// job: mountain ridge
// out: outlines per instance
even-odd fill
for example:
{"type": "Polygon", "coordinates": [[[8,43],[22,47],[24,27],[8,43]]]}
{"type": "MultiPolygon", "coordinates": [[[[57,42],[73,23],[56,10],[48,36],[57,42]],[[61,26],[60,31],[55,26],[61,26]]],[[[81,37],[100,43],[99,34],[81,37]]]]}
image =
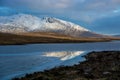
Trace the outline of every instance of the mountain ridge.
{"type": "Polygon", "coordinates": [[[96,35],[97,34],[93,33],[89,30],[85,28],[71,22],[65,21],[60,19],[49,17],[39,18],[35,16],[24,14],[17,14],[19,15],[15,15],[6,17],[0,17],[0,32],[11,33],[17,33],[32,32],[53,32],[67,35],[71,36],[75,36],[76,37],[80,36],[80,33],[87,32],[89,32],[96,35]]]}
{"type": "Polygon", "coordinates": [[[107,41],[116,40],[116,39],[120,40],[120,39],[114,37],[98,34],[89,30],[85,28],[75,24],[71,22],[69,22],[55,18],[49,17],[40,18],[30,15],[22,14],[18,14],[20,15],[16,15],[4,17],[0,17],[0,44],[6,45],[11,44],[25,44],[42,43],[72,43],[89,42],[96,42],[107,41]]]}
{"type": "Polygon", "coordinates": [[[114,35],[112,36],[119,37],[120,37],[120,35],[114,35]]]}
{"type": "MultiPolygon", "coordinates": [[[[4,17],[2,16],[2,17],[0,17],[0,23],[4,25],[11,25],[11,26],[15,26],[15,27],[23,27],[25,26],[28,27],[33,30],[36,28],[38,29],[38,28],[45,28],[47,26],[47,28],[52,27],[50,26],[48,27],[47,25],[50,25],[50,24],[47,24],[47,23],[57,23],[53,25],[53,24],[51,25],[54,26],[53,28],[56,28],[59,29],[60,27],[56,27],[56,26],[54,26],[54,25],[57,25],[58,22],[59,24],[61,24],[61,25],[65,25],[65,26],[70,28],[70,27],[73,27],[77,29],[84,30],[84,31],[88,31],[88,30],[78,25],[74,24],[75,23],[67,22],[68,21],[60,20],[61,19],[53,18],[53,17],[44,17],[44,18],[40,18],[32,15],[28,15],[28,14],[18,14],[18,15],[8,16],[6,17],[6,16],[4,17]],[[29,22],[31,22],[29,23],[29,22]],[[45,26],[43,27],[43,26],[45,26]]],[[[63,28],[63,26],[61,26],[63,28]]]]}

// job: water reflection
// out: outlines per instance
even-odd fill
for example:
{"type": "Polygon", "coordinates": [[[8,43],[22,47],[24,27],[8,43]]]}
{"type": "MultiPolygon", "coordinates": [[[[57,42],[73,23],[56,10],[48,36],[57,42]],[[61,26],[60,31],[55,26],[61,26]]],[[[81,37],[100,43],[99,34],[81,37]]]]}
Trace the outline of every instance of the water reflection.
{"type": "Polygon", "coordinates": [[[83,58],[81,58],[81,55],[84,54],[85,51],[58,51],[56,52],[44,52],[30,53],[14,54],[16,53],[12,54],[0,54],[0,79],[2,80],[6,80],[11,78],[12,77],[18,76],[21,75],[28,73],[31,73],[37,71],[41,71],[43,70],[52,68],[56,66],[65,65],[72,65],[79,62],[81,60],[83,60],[83,58]]]}
{"type": "Polygon", "coordinates": [[[88,53],[88,51],[96,51],[113,50],[120,50],[120,41],[116,41],[114,42],[107,42],[93,43],[89,43],[71,44],[39,44],[29,45],[25,45],[19,46],[21,45],[7,46],[0,46],[0,80],[6,80],[16,76],[22,75],[28,73],[34,72],[37,71],[41,71],[43,70],[52,68],[56,66],[65,65],[72,65],[76,64],[81,61],[85,60],[82,56],[88,53]]]}
{"type": "Polygon", "coordinates": [[[68,60],[74,58],[77,56],[78,56],[86,51],[62,51],[60,52],[49,52],[44,54],[43,56],[50,57],[54,57],[61,58],[59,59],[63,61],[68,60]]]}

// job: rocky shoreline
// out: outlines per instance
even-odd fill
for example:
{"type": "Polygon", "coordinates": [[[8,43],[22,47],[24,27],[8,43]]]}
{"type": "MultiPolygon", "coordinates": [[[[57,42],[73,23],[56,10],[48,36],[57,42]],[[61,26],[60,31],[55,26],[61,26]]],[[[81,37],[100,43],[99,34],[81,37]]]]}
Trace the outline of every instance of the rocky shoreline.
{"type": "Polygon", "coordinates": [[[50,70],[46,70],[42,72],[35,72],[31,74],[26,74],[24,77],[20,78],[15,78],[11,80],[120,80],[120,51],[103,51],[99,52],[91,52],[88,54],[84,56],[82,56],[86,58],[86,61],[80,62],[79,64],[72,66],[64,66],[56,67],[50,70]]]}

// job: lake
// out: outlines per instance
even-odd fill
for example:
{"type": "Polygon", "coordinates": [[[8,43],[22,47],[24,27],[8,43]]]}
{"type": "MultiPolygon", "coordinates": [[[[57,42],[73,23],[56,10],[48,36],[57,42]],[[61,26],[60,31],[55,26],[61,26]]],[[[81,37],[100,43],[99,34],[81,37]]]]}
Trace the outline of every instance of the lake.
{"type": "Polygon", "coordinates": [[[0,80],[8,80],[14,77],[22,76],[27,73],[31,73],[37,71],[41,71],[52,68],[56,66],[64,65],[68,65],[70,66],[78,63],[85,60],[82,56],[88,53],[88,52],[95,51],[105,51],[110,50],[108,51],[116,50],[120,50],[120,41],[113,41],[111,42],[104,42],[86,43],[75,43],[59,44],[38,44],[20,45],[14,45],[4,46],[0,46],[0,80]]]}

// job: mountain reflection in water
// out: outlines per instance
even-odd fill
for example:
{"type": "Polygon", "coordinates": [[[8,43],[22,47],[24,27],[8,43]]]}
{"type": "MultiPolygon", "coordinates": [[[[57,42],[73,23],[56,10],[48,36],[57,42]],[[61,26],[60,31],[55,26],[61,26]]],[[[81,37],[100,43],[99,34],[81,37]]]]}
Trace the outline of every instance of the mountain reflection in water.
{"type": "Polygon", "coordinates": [[[0,80],[7,80],[11,78],[12,77],[18,76],[22,76],[27,73],[33,73],[31,72],[41,71],[52,68],[57,66],[66,65],[72,65],[77,64],[82,61],[86,59],[83,57],[81,57],[89,52],[94,51],[107,51],[120,50],[120,41],[113,41],[111,42],[105,42],[87,43],[80,43],[74,44],[75,43],[67,44],[38,44],[22,45],[18,45],[0,46],[0,80]]]}
{"type": "Polygon", "coordinates": [[[64,51],[62,52],[49,52],[44,54],[43,56],[50,57],[54,57],[61,58],[59,59],[63,61],[68,60],[80,55],[81,54],[85,52],[86,51],[64,51]]]}
{"type": "Polygon", "coordinates": [[[85,53],[83,52],[85,51],[56,51],[54,52],[44,52],[28,53],[30,54],[26,53],[17,54],[17,53],[2,54],[1,52],[0,57],[0,76],[1,80],[7,80],[11,78],[12,77],[18,76],[22,76],[27,73],[31,73],[37,71],[41,71],[52,68],[57,66],[64,65],[73,65],[78,63],[79,62],[84,60],[84,58],[81,58],[81,54],[85,53]]]}

